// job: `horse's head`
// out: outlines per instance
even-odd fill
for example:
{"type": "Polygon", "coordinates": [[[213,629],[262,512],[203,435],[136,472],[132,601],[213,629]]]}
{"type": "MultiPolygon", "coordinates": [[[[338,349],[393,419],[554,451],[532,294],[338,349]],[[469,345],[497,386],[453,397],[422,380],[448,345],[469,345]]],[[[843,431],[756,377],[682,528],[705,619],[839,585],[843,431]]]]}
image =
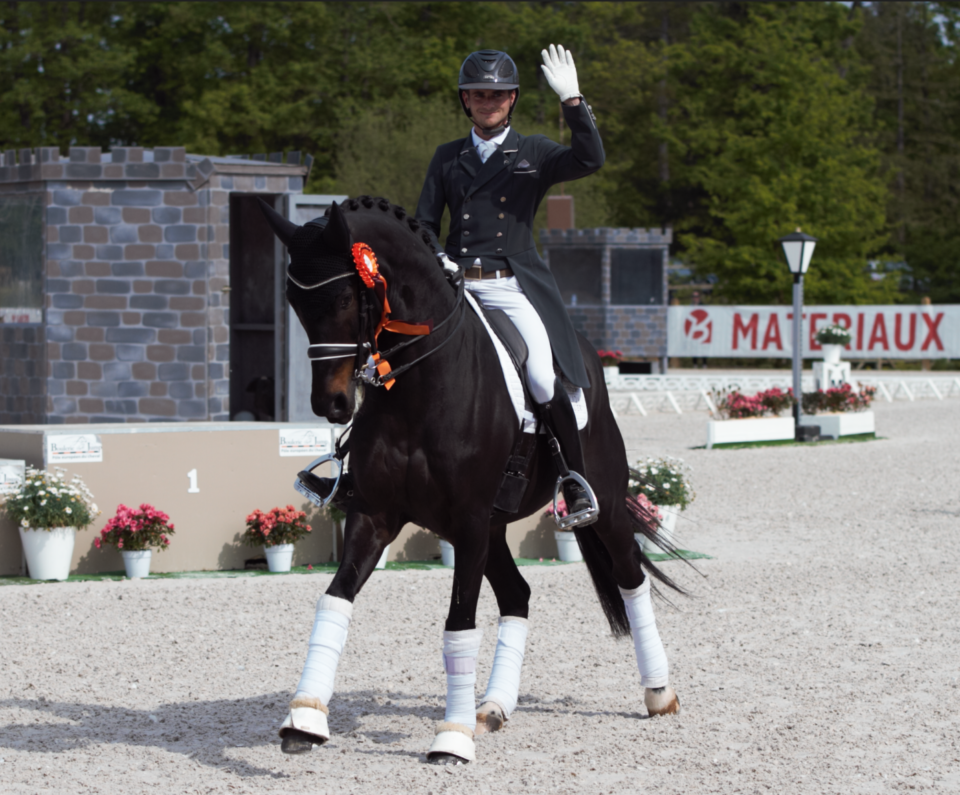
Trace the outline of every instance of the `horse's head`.
{"type": "Polygon", "coordinates": [[[359,280],[351,251],[352,242],[350,230],[342,211],[335,203],[329,215],[299,226],[285,219],[262,201],[261,207],[275,233],[288,250],[290,259],[287,282],[287,297],[305,330],[311,345],[343,344],[344,348],[328,347],[331,358],[317,358],[312,361],[313,383],[310,402],[314,413],[336,423],[347,423],[355,410],[356,391],[353,377],[358,355],[356,347],[360,332],[358,291],[359,280]]]}
{"type": "Polygon", "coordinates": [[[390,290],[390,306],[406,318],[406,312],[430,308],[414,300],[414,293],[424,291],[428,296],[427,304],[433,303],[443,277],[427,238],[423,238],[418,222],[389,202],[362,197],[360,201],[349,200],[348,209],[373,212],[350,212],[351,225],[344,210],[334,202],[327,216],[299,226],[287,220],[261,200],[261,207],[276,235],[286,247],[290,257],[286,291],[287,297],[306,332],[311,347],[312,377],[311,405],[314,413],[336,423],[348,423],[356,408],[355,367],[366,362],[367,351],[360,345],[370,341],[369,336],[380,317],[382,305],[378,298],[362,302],[360,290],[367,290],[361,281],[352,250],[354,242],[365,242],[373,249],[380,264],[380,271],[391,281],[397,261],[416,269],[418,290],[405,286],[390,290]],[[367,317],[360,318],[363,306],[367,308],[367,317]]]}

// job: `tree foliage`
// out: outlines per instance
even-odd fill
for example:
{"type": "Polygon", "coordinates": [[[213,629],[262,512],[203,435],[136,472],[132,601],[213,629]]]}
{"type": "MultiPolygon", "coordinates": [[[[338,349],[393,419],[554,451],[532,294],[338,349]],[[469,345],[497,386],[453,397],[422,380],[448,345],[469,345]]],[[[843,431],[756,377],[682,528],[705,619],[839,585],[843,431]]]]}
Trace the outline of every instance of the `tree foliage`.
{"type": "Polygon", "coordinates": [[[550,42],[561,42],[575,53],[584,93],[596,111],[608,156],[607,166],[595,176],[562,187],[575,196],[578,226],[673,226],[675,254],[716,282],[719,301],[788,302],[790,281],[775,240],[798,225],[821,240],[806,285],[812,301],[853,303],[933,296],[935,300],[960,300],[960,195],[960,75],[956,52],[960,3],[547,2],[490,3],[11,2],[0,5],[0,146],[6,149],[50,145],[185,145],[189,151],[215,155],[300,150],[316,157],[309,190],[379,194],[412,208],[434,147],[470,130],[455,98],[459,62],[472,50],[488,47],[509,51],[521,71],[521,95],[513,122],[520,131],[558,137],[558,101],[539,73],[539,51],[550,42]],[[897,293],[898,275],[868,268],[869,260],[903,269],[905,292],[897,293]]]}

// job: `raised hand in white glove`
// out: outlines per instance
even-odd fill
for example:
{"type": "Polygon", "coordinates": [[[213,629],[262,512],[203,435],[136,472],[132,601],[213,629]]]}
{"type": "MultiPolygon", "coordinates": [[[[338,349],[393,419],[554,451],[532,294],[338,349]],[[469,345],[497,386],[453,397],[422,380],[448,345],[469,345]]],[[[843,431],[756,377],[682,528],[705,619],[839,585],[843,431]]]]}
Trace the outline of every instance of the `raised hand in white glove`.
{"type": "Polygon", "coordinates": [[[550,44],[549,51],[545,48],[541,53],[544,63],[541,67],[550,86],[559,96],[561,102],[581,96],[579,89],[577,75],[572,54],[561,46],[550,44]]]}
{"type": "Polygon", "coordinates": [[[444,269],[451,272],[456,272],[460,267],[448,257],[444,252],[442,252],[437,255],[444,269]]]}

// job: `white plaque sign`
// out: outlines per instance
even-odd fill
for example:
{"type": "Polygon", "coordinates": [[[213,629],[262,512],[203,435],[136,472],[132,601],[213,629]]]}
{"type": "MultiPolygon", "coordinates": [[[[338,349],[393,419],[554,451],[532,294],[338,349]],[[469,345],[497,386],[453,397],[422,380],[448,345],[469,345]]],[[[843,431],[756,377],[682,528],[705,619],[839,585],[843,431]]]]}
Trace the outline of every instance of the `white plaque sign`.
{"type": "Polygon", "coordinates": [[[331,430],[327,428],[284,428],[279,430],[279,453],[281,457],[295,457],[299,456],[316,458],[331,453],[331,430]]]}
{"type": "Polygon", "coordinates": [[[0,495],[10,494],[18,490],[23,482],[25,475],[25,462],[21,460],[0,459],[0,495]]]}
{"type": "Polygon", "coordinates": [[[60,464],[91,462],[103,462],[101,438],[96,434],[48,434],[46,438],[47,449],[46,462],[48,466],[60,464]]]}

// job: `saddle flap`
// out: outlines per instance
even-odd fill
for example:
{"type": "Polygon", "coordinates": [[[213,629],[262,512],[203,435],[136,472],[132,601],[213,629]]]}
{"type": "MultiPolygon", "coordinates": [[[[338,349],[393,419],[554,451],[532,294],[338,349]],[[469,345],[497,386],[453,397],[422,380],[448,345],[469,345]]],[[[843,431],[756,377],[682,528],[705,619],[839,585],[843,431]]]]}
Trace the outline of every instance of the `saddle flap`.
{"type": "Polygon", "coordinates": [[[525,341],[515,326],[503,310],[486,308],[478,302],[488,322],[506,348],[515,366],[520,372],[524,374],[524,366],[528,357],[528,351],[525,341]]]}

